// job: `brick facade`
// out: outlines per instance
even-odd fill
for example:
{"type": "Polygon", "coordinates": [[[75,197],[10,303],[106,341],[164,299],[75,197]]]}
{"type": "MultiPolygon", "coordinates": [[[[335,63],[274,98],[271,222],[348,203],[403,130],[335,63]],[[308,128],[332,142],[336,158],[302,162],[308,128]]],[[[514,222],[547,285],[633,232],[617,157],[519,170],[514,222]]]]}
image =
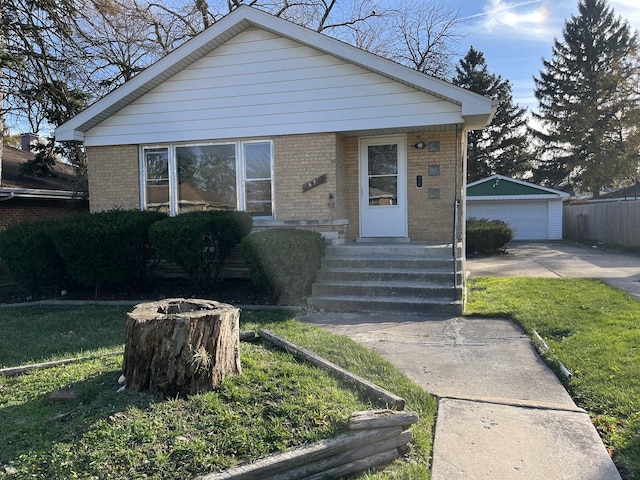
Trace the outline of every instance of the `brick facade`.
{"type": "MultiPolygon", "coordinates": [[[[274,152],[274,175],[273,184],[275,199],[274,220],[255,220],[256,229],[289,226],[308,228],[324,232],[332,231],[334,235],[353,242],[359,235],[359,138],[333,133],[279,136],[273,138],[274,152]],[[327,174],[327,181],[305,192],[301,189],[304,183],[327,174]]],[[[461,198],[464,186],[462,182],[463,154],[462,134],[453,128],[407,134],[407,171],[408,233],[413,242],[451,243],[453,234],[453,210],[456,197],[461,198]],[[437,152],[412,147],[417,142],[440,142],[437,152]],[[415,178],[422,174],[422,187],[417,187],[415,178]]],[[[114,147],[92,147],[88,149],[89,169],[89,187],[91,194],[91,212],[117,208],[140,208],[138,146],[119,146],[114,147]]],[[[463,219],[461,207],[458,218],[463,219]]],[[[462,227],[459,222],[459,235],[462,227]]]]}
{"type": "MultiPolygon", "coordinates": [[[[407,135],[407,151],[408,159],[407,172],[408,180],[407,184],[409,236],[413,241],[451,243],[453,236],[453,212],[457,189],[457,198],[461,200],[464,187],[462,183],[462,152],[460,140],[461,133],[451,130],[427,132],[407,135]],[[439,142],[439,151],[430,153],[429,148],[419,149],[412,147],[419,142],[439,142]],[[422,187],[417,187],[416,179],[417,175],[422,175],[422,187]],[[459,143],[456,150],[456,137],[459,143]],[[438,175],[434,174],[437,169],[438,175]]],[[[458,216],[458,235],[461,235],[460,210],[458,216]]]]}
{"type": "Polygon", "coordinates": [[[274,173],[275,217],[277,221],[306,220],[327,220],[337,217],[336,207],[332,206],[330,195],[334,200],[333,204],[337,205],[335,198],[337,190],[337,133],[323,134],[282,136],[274,138],[274,173]],[[327,179],[325,183],[303,192],[302,188],[303,184],[327,173],[327,179]]]}
{"type": "Polygon", "coordinates": [[[121,146],[88,147],[87,151],[90,200],[90,212],[97,212],[116,208],[125,209],[140,209],[138,147],[134,145],[123,145],[121,146]]]}
{"type": "Polygon", "coordinates": [[[6,229],[9,225],[26,221],[45,219],[69,214],[86,209],[86,201],[80,200],[64,200],[16,198],[0,202],[0,230],[6,229]]]}

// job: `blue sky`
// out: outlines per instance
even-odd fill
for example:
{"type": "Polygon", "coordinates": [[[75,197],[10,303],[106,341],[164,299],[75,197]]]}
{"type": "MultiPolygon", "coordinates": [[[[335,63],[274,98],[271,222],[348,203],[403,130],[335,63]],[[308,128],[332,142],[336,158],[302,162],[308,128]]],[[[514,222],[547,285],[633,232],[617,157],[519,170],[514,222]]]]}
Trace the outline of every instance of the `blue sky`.
{"type": "MultiPolygon", "coordinates": [[[[519,105],[534,111],[537,107],[537,102],[533,94],[534,85],[532,76],[538,76],[542,66],[542,58],[550,59],[554,38],[561,38],[565,20],[578,13],[576,0],[443,0],[444,4],[458,10],[465,20],[460,32],[466,36],[460,41],[459,50],[463,56],[471,45],[484,53],[489,71],[510,80],[512,84],[514,99],[519,105]]],[[[609,0],[609,4],[614,10],[616,14],[628,20],[632,28],[640,31],[640,0],[609,0]]]]}

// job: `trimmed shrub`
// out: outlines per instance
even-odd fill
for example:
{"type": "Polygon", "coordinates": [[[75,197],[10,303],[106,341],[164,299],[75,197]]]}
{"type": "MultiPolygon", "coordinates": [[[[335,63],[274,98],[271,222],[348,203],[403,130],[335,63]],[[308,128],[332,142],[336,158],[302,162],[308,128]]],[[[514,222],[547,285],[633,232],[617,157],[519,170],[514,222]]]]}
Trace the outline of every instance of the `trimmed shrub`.
{"type": "Polygon", "coordinates": [[[154,224],[150,230],[150,241],[160,257],[173,263],[178,267],[199,287],[204,290],[211,288],[219,278],[225,262],[232,249],[247,235],[252,231],[252,217],[245,212],[231,211],[210,211],[206,212],[191,212],[168,218],[154,224]]]}
{"type": "Polygon", "coordinates": [[[64,262],[57,252],[52,237],[52,233],[56,228],[60,219],[29,221],[12,225],[7,230],[0,232],[0,257],[14,280],[31,295],[35,297],[46,294],[51,294],[66,287],[68,280],[64,262]]]}
{"type": "Polygon", "coordinates": [[[325,245],[324,241],[319,233],[297,229],[279,228],[251,234],[242,240],[241,245],[243,257],[249,269],[250,276],[254,284],[259,287],[265,288],[275,295],[279,304],[301,304],[310,293],[312,284],[320,267],[321,260],[324,255],[325,245]]]}
{"type": "Polygon", "coordinates": [[[68,272],[72,279],[81,285],[94,288],[95,295],[103,285],[119,288],[140,288],[147,286],[151,275],[153,251],[149,241],[149,227],[154,223],[166,218],[165,214],[157,212],[132,210],[111,210],[92,214],[86,213],[61,220],[53,234],[53,239],[57,252],[64,261],[68,272]]]}
{"type": "Polygon", "coordinates": [[[504,250],[506,244],[512,240],[514,236],[514,231],[508,224],[500,220],[496,220],[469,218],[466,223],[466,254],[489,254],[504,250]]]}

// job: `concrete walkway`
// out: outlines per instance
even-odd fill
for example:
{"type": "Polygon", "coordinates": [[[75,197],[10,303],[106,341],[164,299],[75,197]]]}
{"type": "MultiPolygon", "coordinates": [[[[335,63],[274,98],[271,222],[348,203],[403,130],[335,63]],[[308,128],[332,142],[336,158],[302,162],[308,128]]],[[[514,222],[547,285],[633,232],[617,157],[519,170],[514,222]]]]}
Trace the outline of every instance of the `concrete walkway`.
{"type": "MultiPolygon", "coordinates": [[[[327,312],[302,315],[299,319],[348,337],[377,352],[440,400],[434,442],[432,480],[472,480],[489,479],[620,480],[620,476],[585,411],[576,406],[558,379],[536,353],[529,338],[513,322],[497,319],[447,318],[389,314],[358,314],[327,312]]],[[[468,261],[467,266],[471,276],[567,276],[600,278],[640,298],[640,257],[609,252],[561,243],[551,244],[532,243],[511,245],[508,255],[468,261]]]]}

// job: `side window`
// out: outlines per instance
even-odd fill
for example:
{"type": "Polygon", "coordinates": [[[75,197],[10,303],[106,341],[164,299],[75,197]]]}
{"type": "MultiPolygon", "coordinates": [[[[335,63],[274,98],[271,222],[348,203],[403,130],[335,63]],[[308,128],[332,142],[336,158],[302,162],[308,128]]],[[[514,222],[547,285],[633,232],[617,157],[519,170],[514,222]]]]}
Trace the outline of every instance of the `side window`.
{"type": "Polygon", "coordinates": [[[244,168],[244,194],[245,192],[244,210],[254,216],[267,217],[271,217],[273,212],[272,197],[272,167],[271,142],[251,142],[243,144],[244,168]]]}
{"type": "Polygon", "coordinates": [[[164,146],[159,148],[150,148],[144,149],[143,154],[145,173],[145,197],[146,201],[144,207],[146,209],[160,211],[170,213],[170,196],[169,173],[169,150],[164,146]]]}

